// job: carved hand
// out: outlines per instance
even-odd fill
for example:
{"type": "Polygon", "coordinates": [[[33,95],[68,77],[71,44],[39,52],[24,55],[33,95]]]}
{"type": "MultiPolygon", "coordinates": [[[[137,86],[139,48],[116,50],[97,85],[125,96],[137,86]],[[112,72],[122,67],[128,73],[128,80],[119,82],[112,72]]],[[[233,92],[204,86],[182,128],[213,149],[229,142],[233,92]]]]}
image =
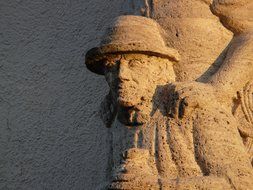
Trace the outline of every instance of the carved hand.
{"type": "Polygon", "coordinates": [[[191,114],[195,109],[200,108],[204,109],[216,106],[218,106],[217,96],[215,95],[216,93],[214,89],[211,85],[203,83],[195,82],[177,82],[175,83],[171,83],[168,88],[169,99],[169,103],[168,112],[170,116],[177,119],[179,118],[180,119],[186,116],[191,116],[191,114]]]}

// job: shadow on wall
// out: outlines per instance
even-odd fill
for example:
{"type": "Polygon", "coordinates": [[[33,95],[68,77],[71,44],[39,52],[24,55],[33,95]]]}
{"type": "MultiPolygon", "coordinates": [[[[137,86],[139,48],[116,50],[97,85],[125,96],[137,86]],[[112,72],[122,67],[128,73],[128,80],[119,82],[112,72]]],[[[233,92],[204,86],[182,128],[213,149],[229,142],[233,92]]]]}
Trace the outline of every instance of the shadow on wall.
{"type": "Polygon", "coordinates": [[[21,1],[1,2],[1,28],[0,49],[1,53],[0,76],[0,151],[1,155],[0,162],[0,189],[92,189],[105,180],[108,153],[107,138],[107,130],[103,125],[98,115],[99,105],[107,91],[107,87],[104,79],[89,72],[84,65],[84,52],[99,42],[99,38],[104,28],[115,16],[134,12],[132,1],[116,0],[102,0],[72,1],[68,0],[62,1],[33,1],[21,1]]]}

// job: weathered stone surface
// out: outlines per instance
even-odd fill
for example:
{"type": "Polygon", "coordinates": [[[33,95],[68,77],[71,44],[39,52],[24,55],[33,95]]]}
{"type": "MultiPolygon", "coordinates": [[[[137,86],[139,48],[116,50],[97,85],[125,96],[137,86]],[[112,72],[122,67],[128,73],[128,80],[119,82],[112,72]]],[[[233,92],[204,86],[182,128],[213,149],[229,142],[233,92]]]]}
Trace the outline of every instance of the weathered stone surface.
{"type": "MultiPolygon", "coordinates": [[[[164,127],[157,129],[154,125],[138,130],[132,127],[127,128],[116,120],[109,133],[99,118],[99,105],[103,98],[108,92],[108,88],[104,79],[89,72],[83,67],[84,53],[90,48],[98,46],[101,37],[105,29],[116,16],[128,14],[141,15],[151,17],[159,23],[166,32],[166,43],[171,47],[179,51],[181,58],[179,63],[174,65],[175,76],[177,81],[186,81],[198,79],[199,82],[207,82],[209,76],[217,71],[223,62],[226,53],[226,49],[232,37],[232,32],[226,29],[212,12],[209,7],[210,0],[86,0],[82,1],[58,0],[18,0],[8,1],[0,0],[0,127],[0,189],[98,189],[104,186],[113,164],[108,160],[115,160],[115,164],[119,165],[122,158],[119,153],[136,146],[151,150],[151,157],[155,154],[155,150],[159,150],[157,157],[161,160],[167,160],[158,163],[160,169],[159,174],[167,179],[170,175],[177,176],[177,170],[170,157],[163,149],[168,149],[168,136],[164,127]],[[163,143],[149,143],[158,141],[163,143]]],[[[239,130],[245,146],[252,157],[252,82],[249,81],[238,93],[234,99],[232,112],[240,123],[239,130]]],[[[160,180],[159,184],[163,187],[182,189],[199,187],[199,184],[208,188],[219,189],[229,189],[224,187],[226,180],[218,177],[200,177],[185,179],[160,180]]],[[[183,146],[180,148],[188,153],[183,155],[185,160],[182,165],[180,173],[185,176],[199,174],[200,170],[196,164],[191,168],[185,166],[195,162],[191,152],[194,147],[183,146]]],[[[178,128],[173,128],[173,133],[178,135],[174,140],[175,149],[179,149],[177,143],[193,145],[192,139],[186,139],[177,132],[178,128]]],[[[241,41],[237,38],[238,45],[248,43],[241,41]]],[[[158,126],[167,121],[167,115],[158,126]]],[[[157,60],[161,61],[161,58],[152,57],[153,61],[157,60]]],[[[247,55],[252,55],[250,48],[247,55]]],[[[141,55],[141,60],[148,58],[141,55]]],[[[191,133],[191,126],[186,132],[191,133]]],[[[163,105],[158,108],[164,110],[163,105]]],[[[237,47],[235,42],[232,47],[237,47]]],[[[152,118],[149,123],[154,122],[152,118]]]]}
{"type": "Polygon", "coordinates": [[[176,61],[179,61],[179,56],[178,52],[174,49],[167,47],[161,35],[162,30],[158,24],[154,21],[150,19],[144,17],[130,16],[123,16],[118,18],[114,21],[112,26],[108,28],[105,34],[102,38],[102,40],[99,46],[91,49],[87,52],[85,61],[88,68],[92,71],[98,74],[104,74],[103,62],[100,61],[104,58],[104,55],[109,54],[121,52],[122,53],[141,53],[169,59],[176,61]]]}
{"type": "Polygon", "coordinates": [[[177,76],[177,81],[185,81],[198,79],[204,82],[208,76],[217,70],[220,65],[223,58],[223,52],[230,41],[232,36],[232,33],[224,28],[217,17],[211,13],[210,6],[211,0],[161,0],[157,1],[154,1],[154,11],[153,17],[166,31],[166,41],[170,47],[172,47],[179,51],[182,60],[175,67],[175,72],[177,76]]]}
{"type": "MultiPolygon", "coordinates": [[[[214,24],[213,20],[205,18],[212,13],[211,19],[217,16],[222,24],[234,34],[232,40],[216,61],[203,63],[198,61],[194,64],[187,63],[191,54],[189,50],[194,46],[186,47],[181,46],[178,50],[187,52],[183,57],[183,61],[170,59],[175,55],[168,53],[169,58],[161,54],[155,54],[160,48],[153,50],[160,42],[165,31],[157,25],[148,25],[151,20],[140,16],[121,16],[113,24],[113,33],[108,34],[102,39],[111,39],[102,42],[91,55],[88,51],[86,62],[88,69],[99,74],[104,74],[110,89],[109,93],[102,105],[101,114],[106,126],[111,128],[111,152],[109,156],[111,161],[111,175],[108,179],[108,189],[223,189],[253,189],[252,148],[252,134],[253,128],[252,121],[253,108],[251,104],[252,97],[253,65],[253,46],[252,42],[253,26],[252,14],[253,8],[253,2],[247,0],[243,1],[214,0],[209,11],[199,15],[214,24]],[[132,47],[123,50],[119,47],[137,39],[142,32],[137,50],[132,47]],[[149,31],[154,31],[154,35],[145,35],[146,25],[149,31]],[[195,64],[200,64],[200,70],[194,71],[195,64]],[[96,68],[104,71],[97,73],[96,68]],[[142,43],[145,51],[141,51],[142,43]],[[113,122],[116,117],[119,122],[113,122]],[[205,68],[208,63],[210,68],[205,68]],[[121,24],[127,21],[127,25],[121,24]],[[149,42],[153,40],[155,45],[149,42]],[[114,45],[120,48],[115,49],[114,45]],[[98,52],[97,49],[104,49],[98,52]],[[184,67],[183,63],[188,65],[184,67]],[[119,156],[122,152],[123,156],[119,156]]],[[[183,10],[187,10],[187,18],[194,15],[190,10],[196,8],[195,4],[184,1],[175,2],[171,1],[168,6],[178,5],[178,19],[172,16],[171,26],[185,29],[190,37],[195,38],[200,44],[201,41],[185,23],[183,10]],[[179,4],[183,2],[187,4],[179,4]]],[[[203,50],[206,57],[213,57],[217,53],[203,50]]],[[[205,6],[210,5],[210,1],[199,1],[199,6],[205,6]]],[[[198,19],[196,23],[200,25],[205,21],[198,19]]],[[[178,43],[179,39],[171,38],[173,43],[178,43]]],[[[167,31],[167,38],[170,38],[171,33],[167,31]]],[[[144,16],[150,17],[150,13],[144,16]]]]}

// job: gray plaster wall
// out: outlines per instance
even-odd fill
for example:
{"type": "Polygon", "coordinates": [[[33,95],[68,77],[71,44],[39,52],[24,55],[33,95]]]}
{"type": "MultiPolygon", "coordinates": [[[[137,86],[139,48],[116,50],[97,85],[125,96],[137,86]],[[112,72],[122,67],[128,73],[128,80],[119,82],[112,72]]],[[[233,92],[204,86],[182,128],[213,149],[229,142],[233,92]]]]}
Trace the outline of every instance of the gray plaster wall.
{"type": "Polygon", "coordinates": [[[141,1],[120,0],[0,0],[0,190],[27,190],[56,189],[63,190],[94,189],[106,179],[108,144],[108,132],[98,117],[98,108],[101,101],[108,89],[103,77],[96,76],[86,69],[84,63],[84,54],[90,48],[96,45],[108,22],[118,15],[127,14],[135,14],[142,5],[141,1]]]}

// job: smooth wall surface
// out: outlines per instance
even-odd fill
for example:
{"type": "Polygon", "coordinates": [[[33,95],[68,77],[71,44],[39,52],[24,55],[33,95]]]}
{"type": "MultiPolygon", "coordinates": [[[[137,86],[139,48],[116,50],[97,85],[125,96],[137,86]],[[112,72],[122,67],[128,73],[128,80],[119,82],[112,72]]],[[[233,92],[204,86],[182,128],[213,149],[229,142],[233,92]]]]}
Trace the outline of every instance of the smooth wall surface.
{"type": "Polygon", "coordinates": [[[87,50],[97,44],[106,24],[115,17],[122,14],[132,14],[138,6],[133,7],[132,1],[120,0],[16,0],[10,1],[0,0],[0,189],[6,190],[11,189],[25,190],[56,189],[62,190],[79,189],[93,189],[104,181],[106,172],[108,147],[107,142],[107,130],[102,124],[98,115],[98,108],[101,101],[108,89],[103,77],[96,76],[86,69],[84,63],[84,55],[87,50]]]}

